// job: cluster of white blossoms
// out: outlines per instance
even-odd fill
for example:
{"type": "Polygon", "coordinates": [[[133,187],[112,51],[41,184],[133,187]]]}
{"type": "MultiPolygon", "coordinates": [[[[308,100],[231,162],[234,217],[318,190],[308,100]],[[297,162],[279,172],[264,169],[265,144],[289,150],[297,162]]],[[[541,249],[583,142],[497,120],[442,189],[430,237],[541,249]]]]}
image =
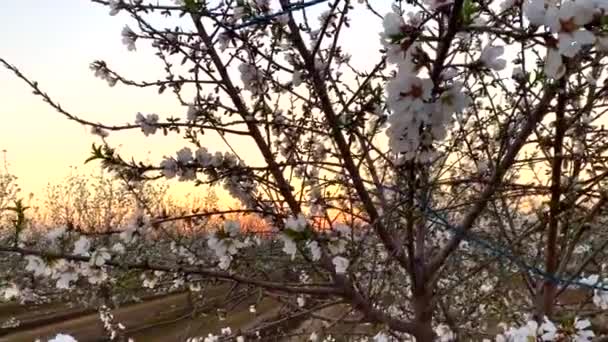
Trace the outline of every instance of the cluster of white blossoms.
{"type": "Polygon", "coordinates": [[[297,252],[297,245],[296,240],[292,239],[292,235],[304,232],[308,226],[308,222],[306,218],[303,214],[300,214],[296,217],[290,217],[286,220],[285,225],[285,231],[278,235],[278,239],[283,242],[283,251],[288,255],[290,255],[292,260],[294,259],[297,252]]]}
{"type": "Polygon", "coordinates": [[[238,239],[241,229],[239,221],[226,220],[224,223],[223,231],[218,231],[211,234],[207,241],[207,245],[215,254],[219,261],[218,267],[222,269],[228,269],[234,257],[240,249],[248,246],[250,241],[248,240],[243,242],[238,239]]]}
{"type": "Polygon", "coordinates": [[[241,76],[241,80],[243,83],[244,89],[249,91],[254,95],[263,93],[267,89],[263,79],[261,73],[256,65],[247,63],[242,63],[238,68],[240,72],[241,76]]]}
{"type": "MultiPolygon", "coordinates": [[[[102,305],[99,309],[99,315],[105,331],[106,331],[110,338],[110,340],[117,340],[120,334],[125,332],[126,328],[121,322],[115,323],[115,318],[111,311],[111,309],[105,305],[102,305]]],[[[134,340],[130,337],[127,342],[133,342],[134,340]]]]}
{"type": "Polygon", "coordinates": [[[223,154],[219,151],[212,155],[206,148],[201,147],[194,152],[188,147],[185,147],[176,152],[176,157],[167,157],[160,163],[161,173],[168,179],[178,176],[180,181],[196,180],[196,168],[202,168],[204,169],[213,167],[214,168],[223,167],[230,168],[237,165],[237,159],[233,154],[227,153],[223,154]]]}
{"type": "Polygon", "coordinates": [[[141,113],[137,113],[135,123],[141,127],[141,129],[145,136],[154,135],[158,127],[157,125],[160,117],[156,114],[149,114],[145,115],[141,113]]]}
{"type": "MultiPolygon", "coordinates": [[[[400,14],[392,12],[386,15],[384,19],[384,32],[380,35],[387,52],[387,61],[397,65],[396,76],[386,85],[387,97],[387,105],[392,114],[388,120],[390,126],[387,131],[390,146],[393,152],[403,154],[406,160],[415,159],[422,162],[427,161],[433,157],[432,144],[434,140],[440,140],[446,137],[448,126],[452,120],[452,116],[456,113],[462,112],[470,101],[463,91],[462,83],[450,80],[444,76],[442,82],[442,87],[438,87],[430,78],[419,76],[419,69],[414,60],[414,55],[421,52],[421,47],[417,44],[408,45],[403,43],[408,39],[408,30],[416,30],[420,20],[420,16],[410,15],[410,22],[406,23],[400,14]]],[[[500,62],[495,60],[498,51],[492,50],[487,52],[484,58],[490,61],[493,66],[499,66],[500,62]]]]}
{"type": "MultiPolygon", "coordinates": [[[[196,121],[200,117],[204,115],[207,117],[214,114],[205,111],[205,105],[211,105],[212,107],[215,102],[220,100],[210,93],[205,96],[200,95],[195,98],[191,104],[190,102],[187,106],[186,118],[188,122],[196,121]]],[[[222,120],[219,117],[218,120],[222,120]]]]}
{"type": "Polygon", "coordinates": [[[91,63],[90,68],[94,73],[95,77],[97,77],[107,82],[110,87],[114,87],[119,79],[116,77],[111,75],[106,66],[104,62],[100,61],[96,61],[96,62],[91,63]]]}
{"type": "MultiPolygon", "coordinates": [[[[186,338],[186,342],[217,342],[225,340],[226,336],[225,334],[219,335],[215,335],[210,333],[207,337],[191,337],[187,339],[186,338]]],[[[245,338],[242,336],[237,336],[235,339],[236,342],[244,342],[245,338]]],[[[228,331],[224,329],[228,329],[230,328],[225,328],[221,330],[224,331],[228,331]]]]}
{"type": "Polygon", "coordinates": [[[247,168],[245,163],[233,154],[228,152],[222,153],[218,151],[214,153],[210,153],[205,147],[200,147],[193,153],[190,148],[185,147],[176,152],[176,157],[165,157],[160,164],[161,173],[165,178],[171,179],[177,176],[179,181],[191,181],[197,179],[196,172],[201,168],[203,172],[207,172],[212,178],[217,177],[218,171],[222,171],[223,175],[222,180],[223,188],[228,191],[232,198],[238,199],[244,207],[249,208],[255,207],[256,203],[257,186],[247,172],[247,168]]]}
{"type": "Polygon", "coordinates": [[[440,324],[436,326],[434,330],[437,336],[437,341],[440,342],[450,342],[455,340],[456,336],[449,326],[445,324],[440,324]]]}
{"type": "Polygon", "coordinates": [[[18,299],[21,293],[21,290],[18,285],[14,283],[10,283],[10,285],[5,287],[0,287],[0,298],[2,298],[6,300],[9,300],[18,299]]]}
{"type": "MultiPolygon", "coordinates": [[[[74,242],[73,255],[78,256],[88,257],[88,261],[73,261],[65,259],[57,259],[47,260],[35,255],[29,255],[25,256],[26,263],[25,270],[32,273],[35,277],[43,277],[55,280],[57,289],[67,289],[71,288],[72,284],[81,278],[85,279],[91,284],[99,284],[108,280],[106,263],[112,259],[112,255],[119,255],[125,252],[124,246],[118,242],[110,249],[103,247],[99,247],[93,250],[90,241],[87,237],[81,236],[74,242]]],[[[50,231],[46,236],[51,248],[58,246],[60,241],[65,245],[68,237],[65,228],[59,228],[50,231]]]]}
{"type": "Polygon", "coordinates": [[[505,330],[505,332],[496,336],[496,342],[522,342],[535,341],[539,339],[543,341],[565,341],[586,342],[591,341],[595,335],[591,329],[591,324],[588,320],[576,318],[571,324],[571,326],[566,326],[562,325],[558,326],[547,318],[545,317],[542,324],[539,325],[535,320],[530,320],[524,325],[520,327],[511,327],[505,330]]]}
{"type": "Polygon", "coordinates": [[[555,2],[543,0],[524,1],[523,11],[531,25],[543,27],[551,33],[557,35],[557,46],[548,48],[546,56],[544,70],[547,75],[554,79],[560,79],[564,74],[566,70],[563,64],[563,57],[571,58],[577,55],[583,47],[592,45],[597,41],[599,49],[606,45],[606,37],[597,37],[584,27],[593,21],[595,17],[603,15],[608,8],[608,2],[596,0],[587,0],[565,1],[558,7],[555,2]]]}
{"type": "Polygon", "coordinates": [[[29,255],[24,258],[27,262],[26,271],[32,272],[34,276],[41,276],[56,280],[56,287],[60,289],[69,289],[73,282],[77,281],[81,277],[86,279],[90,284],[98,284],[107,280],[108,276],[105,268],[101,267],[105,262],[105,254],[103,258],[89,259],[94,262],[78,262],[68,261],[64,259],[58,259],[48,263],[41,258],[33,255],[29,255]]]}
{"type": "MultiPolygon", "coordinates": [[[[334,269],[337,274],[345,274],[350,265],[350,260],[342,255],[346,252],[347,240],[350,237],[352,232],[350,227],[344,224],[336,224],[333,230],[328,233],[327,231],[320,231],[316,234],[324,234],[327,248],[330,254],[333,258],[331,259],[334,269]]],[[[297,252],[297,245],[308,226],[308,221],[302,213],[296,217],[290,217],[286,220],[284,231],[278,235],[278,239],[283,242],[283,251],[294,260],[297,252]]],[[[311,239],[304,242],[304,247],[309,250],[312,261],[317,261],[321,259],[322,253],[321,246],[318,241],[311,239]]]]}

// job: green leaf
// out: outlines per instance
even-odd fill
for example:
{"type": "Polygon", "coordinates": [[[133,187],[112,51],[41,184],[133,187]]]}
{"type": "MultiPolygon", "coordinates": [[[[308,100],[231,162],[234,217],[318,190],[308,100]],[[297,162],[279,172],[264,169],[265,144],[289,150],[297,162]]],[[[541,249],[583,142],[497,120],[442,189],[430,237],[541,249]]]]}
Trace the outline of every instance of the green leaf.
{"type": "Polygon", "coordinates": [[[476,13],[478,9],[478,5],[473,2],[473,0],[464,0],[461,12],[461,15],[462,21],[464,25],[468,25],[472,23],[472,19],[474,14],[476,13]]]}
{"type": "Polygon", "coordinates": [[[312,233],[307,229],[303,231],[300,232],[289,229],[286,229],[282,232],[294,241],[296,242],[300,241],[304,241],[308,240],[312,237],[312,233]]]}
{"type": "Polygon", "coordinates": [[[103,159],[103,154],[101,150],[101,146],[97,147],[93,142],[92,147],[92,149],[91,156],[85,160],[84,164],[86,164],[94,160],[99,159],[103,159]]]}
{"type": "Polygon", "coordinates": [[[19,236],[25,227],[26,222],[26,218],[25,211],[30,208],[24,205],[22,199],[18,199],[14,201],[14,207],[8,207],[7,210],[14,212],[16,216],[13,220],[13,225],[15,229],[15,244],[16,246],[19,240],[19,236]]]}
{"type": "Polygon", "coordinates": [[[602,16],[601,19],[600,24],[601,28],[605,31],[608,30],[608,16],[602,16]]]}
{"type": "Polygon", "coordinates": [[[185,7],[186,11],[191,12],[195,12],[198,10],[198,6],[199,4],[197,0],[185,0],[185,7]]]}

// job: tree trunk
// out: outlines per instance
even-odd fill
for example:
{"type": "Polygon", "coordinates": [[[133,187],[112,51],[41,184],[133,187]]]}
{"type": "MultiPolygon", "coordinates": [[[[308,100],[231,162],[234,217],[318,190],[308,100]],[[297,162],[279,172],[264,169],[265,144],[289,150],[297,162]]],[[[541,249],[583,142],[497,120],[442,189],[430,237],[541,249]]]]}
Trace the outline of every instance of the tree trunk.
{"type": "Polygon", "coordinates": [[[435,338],[435,334],[432,327],[432,316],[433,310],[431,304],[431,296],[425,291],[414,294],[413,304],[414,304],[415,321],[418,327],[414,335],[417,342],[432,342],[435,338]]]}

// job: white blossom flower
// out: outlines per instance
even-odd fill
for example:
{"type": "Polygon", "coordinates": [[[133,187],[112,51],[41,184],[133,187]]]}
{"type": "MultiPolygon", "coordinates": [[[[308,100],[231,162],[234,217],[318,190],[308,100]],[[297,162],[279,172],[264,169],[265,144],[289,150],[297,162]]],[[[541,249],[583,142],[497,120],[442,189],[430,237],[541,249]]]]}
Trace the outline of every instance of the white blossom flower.
{"type": "Polygon", "coordinates": [[[590,13],[589,9],[585,6],[580,5],[579,2],[566,1],[561,4],[559,9],[554,6],[550,6],[547,10],[545,20],[551,31],[558,34],[558,47],[559,53],[567,57],[574,57],[580,50],[582,46],[593,44],[595,40],[593,33],[584,29],[583,25],[589,23],[593,18],[593,12],[590,13]]]}
{"type": "Polygon", "coordinates": [[[111,259],[111,256],[109,252],[105,248],[101,248],[94,252],[89,261],[89,262],[92,266],[96,266],[99,267],[104,265],[107,261],[111,259]]]}
{"type": "Polygon", "coordinates": [[[48,266],[44,260],[37,256],[31,255],[27,255],[25,258],[27,262],[25,269],[31,272],[36,276],[47,276],[51,274],[52,270],[48,266]]]}
{"type": "Polygon", "coordinates": [[[531,320],[527,322],[524,326],[518,328],[512,327],[504,333],[504,338],[505,336],[507,341],[520,342],[526,342],[531,339],[535,339],[538,337],[539,327],[536,321],[531,320]]]}
{"type": "Polygon", "coordinates": [[[543,341],[552,341],[555,339],[557,332],[557,328],[553,322],[551,321],[546,317],[545,316],[543,322],[540,328],[541,332],[543,333],[541,337],[543,341]]]}
{"type": "Polygon", "coordinates": [[[446,133],[448,124],[450,124],[453,114],[461,113],[466,107],[468,107],[471,101],[470,97],[464,92],[462,83],[456,82],[441,94],[436,107],[430,118],[431,130],[435,139],[440,140],[444,138],[446,133]]]}
{"type": "Polygon", "coordinates": [[[251,64],[247,63],[242,63],[238,68],[241,74],[241,80],[243,83],[244,89],[252,92],[252,94],[258,94],[264,91],[261,74],[258,70],[256,65],[251,64]]]}
{"type": "Polygon", "coordinates": [[[72,282],[78,281],[79,275],[76,271],[79,267],[75,263],[66,261],[60,258],[53,266],[53,270],[52,277],[56,279],[56,284],[57,288],[62,289],[66,289],[70,288],[72,282]]]}
{"type": "Polygon", "coordinates": [[[218,151],[212,156],[211,163],[212,166],[217,168],[218,167],[222,166],[222,165],[224,161],[224,155],[220,152],[218,151]]]}
{"type": "Polygon", "coordinates": [[[480,60],[485,66],[496,71],[503,70],[506,66],[506,60],[501,58],[504,52],[504,46],[494,46],[490,44],[483,48],[481,53],[480,60]]]}
{"type": "Polygon", "coordinates": [[[307,245],[311,252],[312,258],[313,261],[317,261],[320,260],[321,256],[321,250],[319,246],[318,242],[313,240],[308,242],[307,245]]]}
{"type": "Polygon", "coordinates": [[[594,332],[590,329],[591,325],[590,321],[586,319],[580,319],[577,317],[575,318],[574,327],[576,330],[576,334],[574,342],[586,342],[591,341],[594,336],[595,336],[594,332]]]}
{"type": "Polygon", "coordinates": [[[336,240],[338,239],[331,241],[327,246],[331,254],[334,255],[344,253],[346,246],[347,242],[343,240],[336,240]]]}
{"type": "Polygon", "coordinates": [[[561,55],[557,49],[548,49],[547,54],[545,59],[544,70],[545,74],[549,77],[556,80],[561,78],[565,74],[566,70],[565,66],[563,64],[561,55]]]}
{"type": "Polygon", "coordinates": [[[345,258],[340,256],[337,256],[332,259],[332,263],[334,264],[335,270],[337,274],[344,274],[349,266],[349,260],[345,258]]]}
{"type": "Polygon", "coordinates": [[[124,245],[122,243],[118,242],[117,242],[112,245],[111,249],[114,253],[121,254],[125,253],[126,250],[124,245]]]}
{"type": "Polygon", "coordinates": [[[65,234],[67,229],[65,226],[62,226],[51,230],[46,234],[46,238],[49,242],[54,243],[59,239],[65,234]]]}
{"type": "Polygon", "coordinates": [[[297,251],[297,246],[295,242],[288,236],[284,234],[279,234],[279,239],[283,241],[284,247],[283,245],[283,250],[286,254],[290,255],[292,260],[295,258],[295,255],[297,251]]]}
{"type": "Polygon", "coordinates": [[[525,75],[522,68],[518,66],[519,67],[514,67],[512,71],[512,78],[519,81],[521,80],[525,80],[525,75]]]}
{"type": "Polygon", "coordinates": [[[232,331],[230,327],[226,327],[221,329],[221,333],[224,335],[228,335],[232,334],[232,331]]]}
{"type": "Polygon", "coordinates": [[[482,285],[481,283],[480,290],[481,292],[486,293],[490,292],[493,288],[492,284],[488,283],[483,283],[482,285]]]}
{"type": "MultiPolygon", "coordinates": [[[[608,309],[608,291],[602,290],[603,289],[594,288],[594,292],[593,301],[595,305],[604,310],[608,309]]],[[[591,286],[600,287],[604,286],[604,284],[596,273],[580,280],[580,283],[589,285],[591,286]]]]}
{"type": "Polygon", "coordinates": [[[187,120],[190,121],[195,121],[198,116],[200,112],[199,108],[196,105],[192,104],[188,106],[187,115],[187,120]]]}
{"type": "Polygon", "coordinates": [[[20,288],[14,283],[12,283],[7,287],[2,290],[3,294],[3,298],[6,300],[11,300],[15,298],[18,298],[21,292],[20,288]]]}
{"type": "Polygon", "coordinates": [[[305,230],[307,226],[307,222],[306,217],[302,214],[301,213],[296,217],[292,216],[288,218],[287,219],[285,223],[285,228],[297,232],[301,232],[305,230]]]}
{"type": "Polygon", "coordinates": [[[301,295],[297,297],[297,303],[299,307],[304,307],[306,303],[305,298],[301,295]]]}
{"type": "Polygon", "coordinates": [[[430,123],[432,114],[435,110],[435,105],[427,102],[430,100],[433,87],[433,82],[429,79],[422,79],[412,75],[408,70],[402,70],[400,66],[397,76],[388,83],[387,88],[387,104],[392,113],[388,120],[390,126],[386,132],[389,137],[389,144],[393,152],[398,153],[406,153],[408,159],[413,157],[421,142],[420,135],[420,126],[425,123],[430,123]]]}
{"type": "MultiPolygon", "coordinates": [[[[137,225],[133,224],[129,224],[119,235],[119,238],[125,243],[131,243],[134,237],[134,234],[137,230],[137,225]]],[[[161,165],[162,167],[162,162],[161,165]]]]}
{"type": "Polygon", "coordinates": [[[388,337],[385,333],[381,332],[378,332],[373,338],[373,342],[387,342],[389,341],[388,337]]]}
{"type": "Polygon", "coordinates": [[[219,257],[219,260],[218,267],[223,270],[227,270],[229,268],[233,258],[232,257],[231,255],[227,254],[219,257]]]}
{"type": "Polygon", "coordinates": [[[102,138],[105,138],[109,136],[109,132],[97,126],[92,126],[91,129],[91,134],[96,135],[102,138]]]}
{"type": "Polygon", "coordinates": [[[342,223],[337,223],[334,227],[334,228],[340,235],[344,237],[348,237],[350,236],[352,232],[351,228],[347,225],[342,223]]]}
{"type": "Polygon", "coordinates": [[[450,342],[454,340],[455,339],[455,335],[447,324],[439,324],[435,329],[435,334],[436,332],[438,339],[435,341],[444,342],[450,342]]]}
{"type": "Polygon", "coordinates": [[[433,86],[431,79],[422,79],[412,75],[408,72],[400,73],[388,83],[387,88],[388,98],[387,100],[389,108],[394,112],[414,111],[422,109],[424,105],[424,101],[430,99],[433,86]]]}
{"type": "Polygon", "coordinates": [[[157,129],[157,125],[159,118],[157,114],[148,114],[145,116],[141,113],[137,113],[135,123],[140,126],[145,136],[148,136],[155,133],[157,129]]]}
{"type": "Polygon", "coordinates": [[[239,221],[231,220],[226,220],[224,223],[224,228],[225,232],[229,234],[232,237],[239,235],[241,227],[239,221]]]}
{"type": "Polygon", "coordinates": [[[391,39],[402,34],[402,29],[405,25],[405,23],[402,16],[394,12],[390,12],[385,15],[383,20],[384,36],[391,39]]]}
{"type": "Polygon", "coordinates": [[[122,43],[126,46],[129,51],[135,51],[136,49],[135,43],[138,37],[136,33],[127,25],[125,25],[121,33],[122,39],[122,43]]]}
{"type": "Polygon", "coordinates": [[[74,248],[73,253],[76,255],[88,255],[89,250],[91,246],[90,240],[86,237],[85,236],[81,236],[74,244],[74,248]]]}
{"type": "Polygon", "coordinates": [[[163,160],[160,164],[161,170],[162,168],[161,173],[168,179],[174,178],[176,176],[179,167],[176,160],[172,158],[168,158],[163,160]]]}
{"type": "Polygon", "coordinates": [[[142,284],[143,287],[152,289],[156,287],[156,285],[158,282],[158,278],[153,275],[149,276],[147,276],[144,274],[142,274],[141,277],[143,281],[142,284]]]}
{"type": "Polygon", "coordinates": [[[223,32],[218,35],[219,50],[222,52],[224,52],[229,46],[231,41],[230,34],[227,32],[223,32]]]}
{"type": "Polygon", "coordinates": [[[215,252],[216,256],[220,257],[227,254],[228,250],[228,248],[226,242],[222,239],[218,238],[216,234],[211,234],[207,242],[208,247],[209,247],[215,252]]]}
{"type": "Polygon", "coordinates": [[[200,147],[195,153],[195,157],[197,162],[203,167],[207,167],[211,165],[213,157],[211,153],[209,153],[207,149],[204,147],[200,147]]]}
{"type": "Polygon", "coordinates": [[[80,265],[81,267],[80,272],[82,276],[86,277],[87,281],[91,284],[99,284],[107,280],[108,276],[107,272],[103,269],[99,268],[92,268],[87,264],[81,263],[80,265]]]}
{"type": "Polygon", "coordinates": [[[58,334],[53,338],[48,341],[49,342],[77,342],[77,340],[73,337],[71,335],[63,334],[59,333],[61,334],[58,334]]]}
{"type": "Polygon", "coordinates": [[[187,164],[194,160],[193,155],[191,149],[187,147],[185,147],[181,149],[176,153],[177,157],[177,162],[183,164],[187,164]]]}
{"type": "Polygon", "coordinates": [[[528,0],[524,2],[523,7],[523,11],[525,16],[532,25],[540,26],[545,24],[546,7],[545,0],[528,0]]]}
{"type": "Polygon", "coordinates": [[[121,9],[121,0],[109,0],[108,3],[109,8],[110,6],[110,10],[109,15],[111,16],[115,16],[121,9]]]}
{"type": "Polygon", "coordinates": [[[115,86],[118,80],[118,78],[111,75],[111,74],[103,62],[98,61],[90,64],[90,69],[95,72],[94,73],[95,77],[101,78],[101,79],[106,81],[110,87],[111,87],[115,86]]]}

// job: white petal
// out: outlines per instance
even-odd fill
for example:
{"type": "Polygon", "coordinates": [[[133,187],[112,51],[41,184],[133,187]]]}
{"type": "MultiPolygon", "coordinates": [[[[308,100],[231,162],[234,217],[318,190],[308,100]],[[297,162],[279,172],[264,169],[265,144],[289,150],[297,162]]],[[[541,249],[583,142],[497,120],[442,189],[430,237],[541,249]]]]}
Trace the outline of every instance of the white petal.
{"type": "Polygon", "coordinates": [[[574,38],[576,42],[582,46],[585,45],[589,45],[594,43],[595,41],[595,37],[592,32],[585,30],[582,30],[574,32],[574,38]]]}
{"type": "Polygon", "coordinates": [[[558,49],[560,54],[564,56],[572,58],[580,51],[581,46],[575,42],[573,35],[568,33],[563,33],[559,35],[558,49]]]}
{"type": "Polygon", "coordinates": [[[546,56],[544,70],[547,76],[554,79],[559,79],[564,75],[565,71],[565,67],[562,62],[562,58],[559,52],[555,49],[549,49],[546,56]]]}

